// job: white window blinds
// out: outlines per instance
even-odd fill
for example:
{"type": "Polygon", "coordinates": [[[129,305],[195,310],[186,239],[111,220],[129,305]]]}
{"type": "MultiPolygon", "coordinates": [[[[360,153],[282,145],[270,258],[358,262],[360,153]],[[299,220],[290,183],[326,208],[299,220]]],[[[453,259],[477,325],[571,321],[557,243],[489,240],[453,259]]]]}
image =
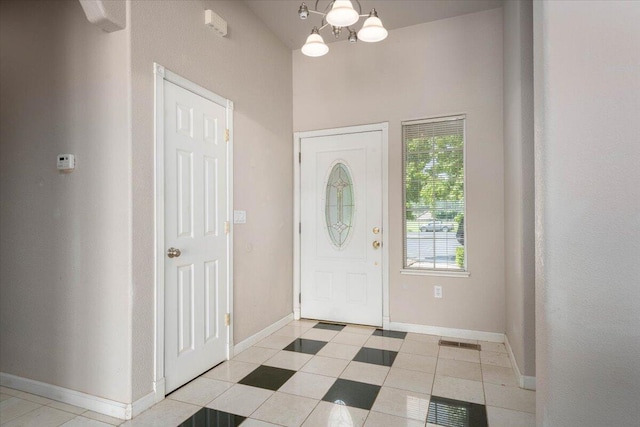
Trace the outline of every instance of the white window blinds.
{"type": "Polygon", "coordinates": [[[404,217],[404,267],[412,269],[447,270],[466,271],[466,260],[464,234],[465,193],[464,182],[464,142],[465,116],[456,116],[435,119],[420,120],[402,123],[403,157],[403,181],[405,212],[404,217]]]}

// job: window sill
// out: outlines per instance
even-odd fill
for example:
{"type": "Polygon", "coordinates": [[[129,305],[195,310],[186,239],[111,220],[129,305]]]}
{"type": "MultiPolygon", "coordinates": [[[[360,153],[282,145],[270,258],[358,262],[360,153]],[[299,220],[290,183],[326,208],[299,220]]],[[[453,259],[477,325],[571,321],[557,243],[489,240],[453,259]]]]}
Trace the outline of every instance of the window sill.
{"type": "Polygon", "coordinates": [[[429,270],[407,269],[400,270],[400,274],[404,275],[427,276],[452,277],[469,278],[471,274],[467,271],[455,271],[433,270],[429,270]]]}

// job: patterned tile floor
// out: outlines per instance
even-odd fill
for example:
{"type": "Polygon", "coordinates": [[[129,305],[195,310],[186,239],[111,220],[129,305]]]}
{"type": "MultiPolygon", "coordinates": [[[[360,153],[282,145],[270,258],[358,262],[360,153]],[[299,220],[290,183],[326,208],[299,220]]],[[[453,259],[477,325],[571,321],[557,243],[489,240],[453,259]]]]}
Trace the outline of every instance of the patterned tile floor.
{"type": "Polygon", "coordinates": [[[355,325],[338,325],[306,320],[292,322],[265,339],[174,392],[164,400],[132,420],[125,422],[7,388],[0,389],[0,419],[3,426],[103,426],[116,425],[142,427],[150,426],[185,427],[223,426],[264,427],[271,426],[372,427],[377,426],[514,427],[535,425],[535,392],[519,389],[504,344],[469,340],[449,339],[481,345],[481,351],[440,346],[437,336],[383,330],[355,325]]]}

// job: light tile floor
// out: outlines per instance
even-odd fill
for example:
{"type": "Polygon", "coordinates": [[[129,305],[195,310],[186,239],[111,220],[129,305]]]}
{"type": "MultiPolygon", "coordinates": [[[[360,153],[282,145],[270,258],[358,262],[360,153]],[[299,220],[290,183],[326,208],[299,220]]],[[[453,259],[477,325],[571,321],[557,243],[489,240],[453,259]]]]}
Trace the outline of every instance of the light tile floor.
{"type": "Polygon", "coordinates": [[[27,393],[4,387],[0,387],[0,424],[4,427],[32,426],[36,427],[56,427],[60,426],[69,427],[107,427],[120,425],[124,421],[108,416],[27,393]]]}
{"type": "Polygon", "coordinates": [[[0,424],[4,427],[26,426],[105,427],[116,425],[140,427],[177,427],[198,412],[199,419],[188,425],[198,426],[224,414],[223,426],[241,423],[243,427],[294,426],[366,426],[437,426],[426,422],[431,403],[436,404],[438,398],[457,400],[485,406],[489,427],[526,427],[535,425],[535,392],[519,388],[504,344],[442,337],[451,340],[480,344],[482,351],[438,346],[440,337],[413,333],[396,333],[358,325],[334,326],[307,320],[292,322],[255,345],[218,366],[171,394],[167,398],[132,420],[127,422],[12,389],[0,387],[0,424]]]}

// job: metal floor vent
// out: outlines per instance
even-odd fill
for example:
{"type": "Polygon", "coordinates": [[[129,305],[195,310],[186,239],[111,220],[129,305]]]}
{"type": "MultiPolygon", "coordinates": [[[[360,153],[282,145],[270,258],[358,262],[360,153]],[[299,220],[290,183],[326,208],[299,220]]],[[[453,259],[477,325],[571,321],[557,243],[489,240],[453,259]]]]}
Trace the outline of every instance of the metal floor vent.
{"type": "Polygon", "coordinates": [[[439,340],[439,345],[441,346],[454,347],[460,348],[469,349],[480,351],[481,349],[480,345],[478,344],[473,344],[453,341],[445,340],[440,339],[442,340],[439,340]]]}

